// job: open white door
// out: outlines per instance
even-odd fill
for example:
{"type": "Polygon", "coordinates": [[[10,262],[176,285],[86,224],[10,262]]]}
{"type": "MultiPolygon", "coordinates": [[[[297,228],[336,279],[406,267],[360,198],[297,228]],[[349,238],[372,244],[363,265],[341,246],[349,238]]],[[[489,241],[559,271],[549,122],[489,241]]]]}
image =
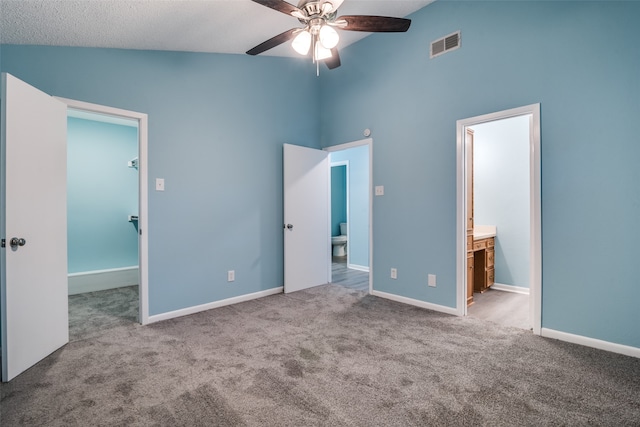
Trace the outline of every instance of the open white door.
{"type": "Polygon", "coordinates": [[[330,256],[331,244],[329,222],[329,160],[327,152],[310,148],[284,144],[284,264],[284,291],[287,293],[328,283],[330,279],[330,256]]]}
{"type": "Polygon", "coordinates": [[[10,380],[68,342],[67,237],[66,208],[66,137],[67,105],[8,74],[2,74],[3,97],[2,102],[2,154],[0,196],[0,237],[6,242],[1,251],[2,369],[2,382],[10,380]]]}

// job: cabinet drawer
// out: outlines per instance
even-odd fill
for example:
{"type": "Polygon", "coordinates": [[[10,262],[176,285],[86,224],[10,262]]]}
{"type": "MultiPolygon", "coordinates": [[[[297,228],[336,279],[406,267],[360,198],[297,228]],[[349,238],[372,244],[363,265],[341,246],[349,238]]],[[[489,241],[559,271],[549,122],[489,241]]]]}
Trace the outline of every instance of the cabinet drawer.
{"type": "Polygon", "coordinates": [[[486,286],[487,287],[491,286],[494,282],[494,269],[492,268],[486,270],[486,286]]]}
{"type": "Polygon", "coordinates": [[[493,248],[488,248],[486,251],[486,267],[489,268],[493,268],[494,266],[494,264],[495,252],[493,248]]]}
{"type": "Polygon", "coordinates": [[[486,247],[488,248],[492,247],[491,248],[495,246],[495,238],[493,237],[486,239],[486,247]]]}
{"type": "Polygon", "coordinates": [[[474,241],[473,245],[473,249],[474,251],[481,250],[486,248],[486,240],[477,240],[479,241],[474,241]]]}

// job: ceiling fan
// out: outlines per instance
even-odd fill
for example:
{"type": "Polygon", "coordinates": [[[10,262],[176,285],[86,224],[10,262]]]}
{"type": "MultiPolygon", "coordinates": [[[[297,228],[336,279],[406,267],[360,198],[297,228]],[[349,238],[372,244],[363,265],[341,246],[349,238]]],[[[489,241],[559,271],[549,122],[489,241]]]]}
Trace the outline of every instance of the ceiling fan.
{"type": "Polygon", "coordinates": [[[251,0],[257,3],[298,19],[303,27],[290,29],[258,45],[246,52],[250,55],[256,55],[264,52],[292,39],[292,46],[295,51],[304,56],[310,53],[314,63],[318,64],[322,60],[330,70],[340,66],[340,59],[337,47],[339,36],[336,29],[352,31],[375,32],[407,32],[412,20],[402,18],[360,15],[345,15],[337,17],[337,10],[344,0],[300,0],[297,7],[283,0],[251,0]]]}

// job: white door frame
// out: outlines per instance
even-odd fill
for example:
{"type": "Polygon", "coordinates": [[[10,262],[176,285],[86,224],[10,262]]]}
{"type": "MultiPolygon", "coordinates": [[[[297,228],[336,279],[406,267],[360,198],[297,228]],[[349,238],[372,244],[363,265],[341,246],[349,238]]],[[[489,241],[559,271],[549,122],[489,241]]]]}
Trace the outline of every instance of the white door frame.
{"type": "MultiPolygon", "coordinates": [[[[366,145],[368,146],[369,158],[369,192],[368,196],[369,202],[368,210],[369,214],[369,294],[373,293],[373,216],[372,212],[373,198],[372,194],[373,184],[373,137],[361,140],[355,141],[337,145],[326,147],[323,150],[330,152],[335,152],[366,145]]],[[[329,269],[331,269],[331,265],[329,265],[329,269]]]]}
{"type": "MultiPolygon", "coordinates": [[[[349,197],[349,161],[338,161],[336,162],[330,162],[330,168],[342,166],[345,166],[346,180],[346,190],[345,188],[346,196],[346,213],[347,229],[348,230],[350,222],[349,197]]],[[[332,199],[331,190],[331,182],[332,180],[330,176],[329,196],[330,222],[331,224],[331,203],[332,199]]],[[[348,266],[350,255],[349,257],[350,247],[351,246],[347,245],[347,264],[348,266]]],[[[347,231],[347,235],[351,234],[347,231]]]]}
{"type": "Polygon", "coordinates": [[[456,310],[458,315],[463,316],[467,314],[466,296],[466,244],[466,214],[467,210],[466,201],[467,188],[466,181],[467,168],[465,163],[466,155],[466,147],[464,143],[466,128],[475,125],[520,116],[529,115],[530,175],[530,252],[529,317],[534,334],[541,335],[541,309],[542,305],[541,294],[542,289],[541,276],[541,232],[540,137],[540,103],[459,120],[456,122],[457,134],[457,177],[456,266],[457,287],[456,310]]]}
{"type": "Polygon", "coordinates": [[[67,104],[67,108],[105,115],[138,120],[138,152],[139,196],[138,227],[139,289],[139,322],[143,325],[149,323],[148,288],[148,169],[147,158],[148,136],[148,118],[147,114],[100,105],[59,97],[55,98],[67,104]]]}

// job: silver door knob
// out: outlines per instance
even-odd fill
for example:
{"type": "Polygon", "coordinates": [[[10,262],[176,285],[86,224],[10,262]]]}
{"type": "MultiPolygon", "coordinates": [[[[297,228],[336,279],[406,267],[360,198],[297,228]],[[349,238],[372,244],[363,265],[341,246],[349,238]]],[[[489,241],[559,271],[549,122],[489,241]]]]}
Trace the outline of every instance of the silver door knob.
{"type": "Polygon", "coordinates": [[[12,248],[16,248],[19,246],[23,246],[26,244],[26,240],[23,238],[17,238],[15,237],[10,239],[10,245],[12,248]]]}

